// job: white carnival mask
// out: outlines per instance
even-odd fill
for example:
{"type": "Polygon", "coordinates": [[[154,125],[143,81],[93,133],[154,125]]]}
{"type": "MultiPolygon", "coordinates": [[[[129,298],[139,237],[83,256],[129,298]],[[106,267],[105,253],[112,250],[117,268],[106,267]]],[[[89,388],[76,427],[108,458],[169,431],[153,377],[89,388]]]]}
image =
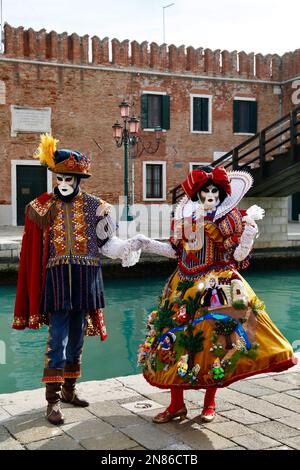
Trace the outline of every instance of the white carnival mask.
{"type": "Polygon", "coordinates": [[[74,192],[76,184],[76,179],[73,175],[61,174],[57,174],[57,186],[59,191],[62,196],[68,196],[72,194],[74,192]]]}
{"type": "Polygon", "coordinates": [[[217,187],[213,185],[209,185],[209,186],[199,192],[200,194],[200,199],[203,205],[205,210],[210,211],[215,210],[220,202],[219,197],[219,191],[217,187]]]}

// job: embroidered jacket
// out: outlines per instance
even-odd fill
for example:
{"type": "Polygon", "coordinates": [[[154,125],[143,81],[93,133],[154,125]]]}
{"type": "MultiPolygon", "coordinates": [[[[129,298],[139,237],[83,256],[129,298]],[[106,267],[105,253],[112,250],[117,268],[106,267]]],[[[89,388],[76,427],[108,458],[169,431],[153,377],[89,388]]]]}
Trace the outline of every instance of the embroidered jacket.
{"type": "Polygon", "coordinates": [[[64,264],[76,264],[92,266],[98,266],[100,263],[99,246],[96,234],[96,227],[99,221],[109,213],[110,206],[99,198],[86,193],[81,192],[70,202],[66,203],[58,198],[54,198],[55,212],[55,216],[50,224],[49,239],[50,243],[49,250],[49,256],[47,268],[55,265],[64,264]]]}
{"type": "MultiPolygon", "coordinates": [[[[42,309],[42,302],[46,276],[47,266],[52,263],[80,263],[89,265],[95,259],[99,264],[99,256],[97,248],[96,225],[98,221],[105,218],[109,212],[111,206],[97,197],[84,193],[80,193],[73,199],[73,205],[67,209],[60,203],[59,198],[53,194],[44,193],[29,204],[26,208],[25,226],[23,235],[14,315],[13,328],[18,329],[30,328],[35,329],[48,322],[47,314],[42,309]],[[61,221],[67,213],[69,220],[68,225],[61,221]],[[79,207],[84,211],[79,215],[79,207]]],[[[107,337],[101,308],[89,311],[87,335],[100,335],[102,340],[107,337]]]]}

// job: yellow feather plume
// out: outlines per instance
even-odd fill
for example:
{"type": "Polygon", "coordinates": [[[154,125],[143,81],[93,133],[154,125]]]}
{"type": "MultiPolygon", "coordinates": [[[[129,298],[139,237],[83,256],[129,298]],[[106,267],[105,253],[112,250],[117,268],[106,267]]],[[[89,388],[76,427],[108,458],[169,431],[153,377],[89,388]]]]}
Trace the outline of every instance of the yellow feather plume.
{"type": "Polygon", "coordinates": [[[54,154],[56,150],[56,145],[59,141],[48,134],[46,133],[47,134],[42,134],[40,137],[41,141],[38,148],[37,149],[34,154],[34,158],[39,159],[41,164],[43,164],[47,166],[52,170],[55,166],[54,158],[54,154]]]}

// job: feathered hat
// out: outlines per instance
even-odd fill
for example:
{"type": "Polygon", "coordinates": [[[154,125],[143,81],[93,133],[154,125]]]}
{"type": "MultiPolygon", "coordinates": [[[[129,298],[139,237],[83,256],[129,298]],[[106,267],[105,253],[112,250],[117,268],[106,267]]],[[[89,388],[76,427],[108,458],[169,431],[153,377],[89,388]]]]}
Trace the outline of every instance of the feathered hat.
{"type": "Polygon", "coordinates": [[[66,149],[57,150],[56,145],[59,141],[46,133],[41,135],[40,139],[41,139],[39,146],[34,154],[34,158],[39,159],[41,164],[47,166],[49,170],[55,173],[74,175],[79,176],[82,178],[87,178],[91,176],[90,172],[90,158],[78,151],[66,149]]]}

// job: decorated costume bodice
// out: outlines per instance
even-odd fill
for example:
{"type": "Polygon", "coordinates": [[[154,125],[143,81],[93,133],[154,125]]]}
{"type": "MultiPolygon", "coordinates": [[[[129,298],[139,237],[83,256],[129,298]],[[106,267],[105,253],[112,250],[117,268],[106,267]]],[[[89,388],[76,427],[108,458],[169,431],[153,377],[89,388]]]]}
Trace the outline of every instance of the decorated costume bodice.
{"type": "Polygon", "coordinates": [[[55,216],[50,224],[49,241],[49,255],[47,267],[63,264],[73,264],[91,266],[97,266],[100,264],[99,255],[98,241],[96,233],[96,226],[105,214],[105,207],[106,203],[97,197],[83,192],[80,192],[76,197],[69,202],[65,202],[56,197],[55,202],[55,216]]]}
{"type": "MultiPolygon", "coordinates": [[[[232,265],[236,267],[236,263],[233,258],[233,252],[235,248],[239,243],[243,229],[242,214],[239,209],[235,208],[214,223],[213,216],[208,216],[204,218],[203,225],[195,235],[197,242],[193,244],[183,235],[179,240],[172,237],[171,241],[176,250],[178,261],[178,270],[182,278],[191,278],[196,277],[213,268],[222,267],[232,265]]],[[[178,225],[177,227],[177,236],[178,234],[178,225]]]]}

